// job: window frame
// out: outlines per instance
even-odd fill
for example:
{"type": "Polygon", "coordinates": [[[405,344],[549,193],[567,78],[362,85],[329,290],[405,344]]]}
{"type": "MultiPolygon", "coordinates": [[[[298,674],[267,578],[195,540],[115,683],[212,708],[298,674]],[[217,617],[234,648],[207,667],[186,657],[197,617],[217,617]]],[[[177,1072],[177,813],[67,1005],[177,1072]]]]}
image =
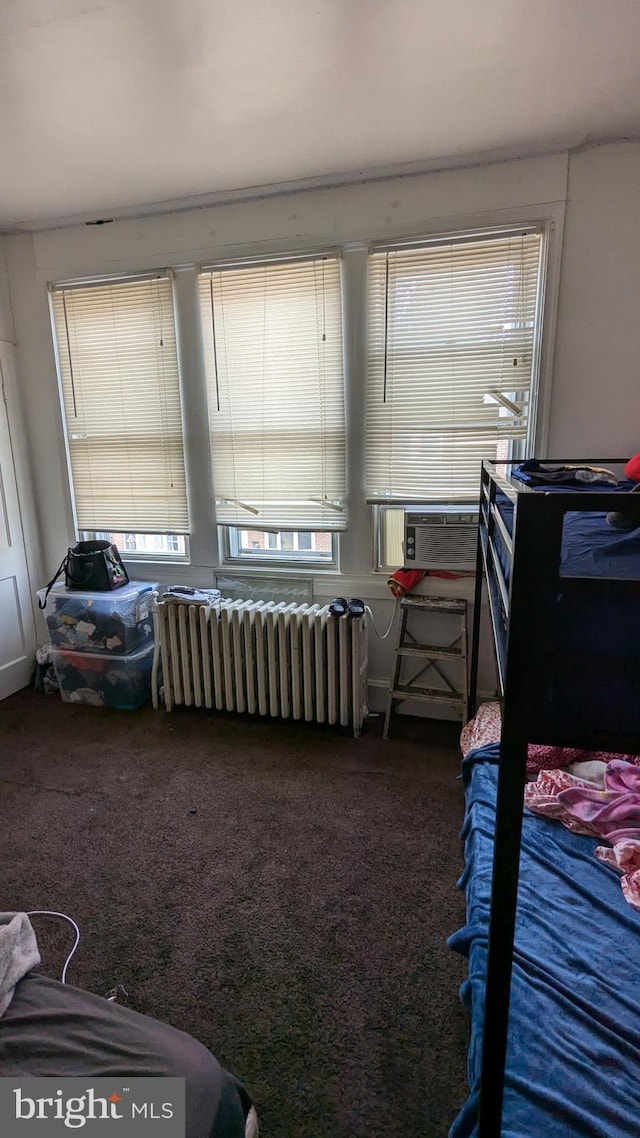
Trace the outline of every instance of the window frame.
{"type": "MultiPolygon", "coordinates": [[[[540,225],[547,234],[539,376],[536,405],[530,409],[530,424],[535,433],[531,445],[537,457],[544,458],[548,451],[551,395],[566,203],[560,191],[540,196],[536,185],[529,199],[506,183],[505,194],[480,192],[475,212],[468,205],[469,197],[455,197],[455,212],[429,216],[429,210],[408,195],[405,211],[398,211],[386,226],[374,205],[368,212],[344,215],[333,230],[332,247],[341,251],[347,448],[347,482],[350,509],[349,528],[341,534],[334,566],[303,564],[308,573],[335,578],[333,587],[340,591],[339,575],[357,581],[361,590],[366,578],[376,590],[382,590],[382,568],[378,565],[375,509],[366,505],[362,476],[364,458],[364,396],[362,379],[366,356],[367,255],[377,242],[435,237],[488,228],[540,225]],[[491,197],[507,197],[514,204],[492,205],[491,197]]],[[[212,508],[213,494],[209,457],[206,388],[199,316],[198,273],[216,262],[221,245],[204,231],[186,249],[172,242],[135,262],[130,245],[116,246],[110,255],[93,247],[80,257],[62,255],[48,262],[57,268],[36,270],[43,300],[50,284],[79,280],[95,282],[171,270],[174,275],[174,296],[184,430],[188,443],[185,454],[191,532],[187,537],[189,559],[178,563],[183,579],[195,584],[226,566],[248,574],[264,572],[265,567],[247,559],[228,561],[223,528],[218,525],[212,508]]],[[[268,227],[252,231],[248,243],[229,239],[223,254],[228,257],[260,259],[302,254],[312,256],[327,251],[327,245],[307,226],[289,238],[280,229],[272,235],[268,227]]],[[[57,518],[69,544],[77,533],[69,464],[59,463],[61,496],[57,518]]],[[[170,580],[170,561],[145,557],[145,576],[156,570],[153,578],[170,580]]],[[[64,455],[66,440],[61,400],[55,399],[58,453],[64,455]]],[[[265,568],[286,575],[295,565],[271,562],[265,568]]],[[[49,344],[51,376],[56,348],[55,333],[51,325],[49,344]]]]}
{"type": "MultiPolygon", "coordinates": [[[[400,254],[441,249],[451,246],[464,249],[467,244],[481,249],[483,242],[510,241],[529,234],[539,236],[538,273],[534,288],[535,308],[532,322],[530,379],[528,387],[509,397],[526,408],[525,438],[518,440],[508,440],[509,458],[533,452],[533,440],[536,435],[539,390],[542,378],[540,349],[544,324],[544,303],[548,259],[549,227],[541,221],[520,222],[516,224],[490,225],[370,243],[368,254],[368,271],[372,268],[373,260],[396,252],[400,254]]],[[[452,486],[450,490],[424,497],[413,494],[404,496],[396,491],[385,495],[366,486],[366,501],[371,506],[407,506],[469,499],[470,487],[452,486]]],[[[364,379],[368,398],[376,379],[371,376],[377,357],[372,360],[372,351],[377,348],[384,352],[384,388],[387,383],[387,293],[384,308],[384,346],[368,336],[364,379]]],[[[368,327],[371,328],[371,277],[367,273],[367,305],[368,327]]],[[[379,564],[380,534],[374,526],[374,547],[376,551],[376,564],[379,564]]],[[[369,481],[367,436],[365,440],[365,484],[369,481]]],[[[465,346],[459,349],[456,342],[454,346],[454,358],[465,356],[465,346]]],[[[373,452],[377,463],[381,453],[379,445],[373,452]]],[[[455,433],[455,424],[445,426],[443,419],[443,430],[450,429],[455,433]]],[[[506,417],[508,412],[500,407],[497,415],[506,417]]],[[[389,428],[392,440],[397,437],[393,426],[389,428]]],[[[389,323],[392,339],[397,326],[389,323]]],[[[491,392],[485,395],[484,402],[489,403],[491,392]]],[[[473,343],[472,351],[477,352],[477,343],[473,343]]],[[[377,302],[378,320],[382,317],[377,302]]],[[[393,414],[393,397],[389,405],[393,414]]],[[[428,261],[424,268],[429,275],[428,261]]],[[[515,406],[506,399],[506,406],[515,406]]],[[[431,348],[424,357],[430,356],[431,348]]],[[[494,398],[491,402],[502,402],[494,398]]],[[[401,407],[398,413],[402,419],[401,407]]]]}
{"type": "MultiPolygon", "coordinates": [[[[59,350],[58,332],[55,315],[54,294],[63,293],[65,289],[80,289],[166,279],[170,283],[171,299],[171,310],[176,351],[176,371],[180,416],[182,451],[182,463],[184,468],[187,528],[181,535],[185,542],[185,556],[176,554],[181,564],[190,561],[189,547],[193,526],[190,504],[189,472],[187,468],[187,425],[185,419],[185,404],[181,360],[180,335],[176,298],[176,277],[174,268],[163,263],[160,267],[114,273],[93,273],[86,276],[46,280],[50,332],[56,372],[57,389],[69,493],[69,502],[76,540],[80,540],[84,533],[89,541],[102,531],[88,529],[79,525],[70,442],[70,436],[64,394],[63,367],[59,350]]],[[[149,560],[148,552],[142,555],[131,552],[128,557],[149,560]]],[[[140,528],[129,532],[147,532],[140,528]]],[[[110,532],[126,532],[124,529],[110,532]]]]}
{"type": "MultiPolygon", "coordinates": [[[[391,563],[386,561],[383,555],[385,542],[384,523],[385,515],[390,511],[397,511],[403,514],[406,509],[411,507],[412,503],[408,502],[402,504],[396,501],[388,503],[378,502],[371,505],[373,517],[375,572],[388,574],[404,566],[404,557],[399,558],[398,563],[391,563]]],[[[463,507],[478,504],[468,499],[451,499],[441,504],[445,505],[456,505],[463,507]]],[[[516,440],[516,445],[521,445],[520,441],[516,440]]],[[[517,457],[512,453],[511,458],[517,457]]],[[[430,505],[437,505],[433,501],[430,505]]],[[[525,458],[524,453],[520,458],[525,458]]]]}
{"type": "MultiPolygon", "coordinates": [[[[531,382],[528,393],[527,439],[509,440],[509,459],[524,459],[528,454],[545,453],[548,430],[550,395],[550,373],[552,364],[559,277],[559,251],[554,249],[554,236],[561,247],[562,231],[557,239],[557,229],[562,230],[563,210],[556,219],[552,210],[552,216],[541,218],[521,213],[514,219],[499,225],[486,225],[465,229],[434,230],[421,236],[409,235],[404,240],[373,242],[369,244],[367,262],[372,254],[380,251],[384,246],[407,247],[432,244],[463,243],[478,237],[507,235],[519,229],[538,231],[541,237],[540,259],[536,295],[536,309],[532,349],[531,382]]],[[[387,564],[384,557],[384,511],[394,509],[403,510],[412,505],[424,504],[390,497],[389,501],[367,499],[371,519],[374,573],[388,573],[400,566],[387,564]]],[[[480,483],[478,475],[478,495],[480,483]]]]}
{"type": "MultiPolygon", "coordinates": [[[[165,533],[155,532],[148,535],[154,537],[182,537],[185,545],[185,553],[181,554],[178,549],[165,552],[158,549],[154,550],[142,550],[128,549],[124,540],[121,548],[118,544],[118,549],[123,561],[150,564],[168,565],[173,564],[187,566],[191,564],[190,535],[186,534],[175,535],[165,533]]],[[[102,531],[82,530],[76,529],[77,540],[107,540],[112,541],[119,531],[102,531]]],[[[129,532],[123,532],[123,538],[129,536],[129,532]]]]}
{"type": "MultiPolygon", "coordinates": [[[[339,572],[339,558],[341,533],[334,531],[312,531],[328,533],[331,543],[331,557],[320,559],[312,555],[318,551],[312,549],[309,556],[305,556],[304,552],[296,548],[289,555],[283,552],[280,546],[272,552],[263,548],[257,555],[239,552],[240,546],[238,534],[239,527],[219,525],[218,532],[221,566],[254,566],[262,568],[284,569],[293,568],[297,570],[306,569],[316,572],[339,572]]],[[[291,532],[296,533],[301,531],[278,531],[278,537],[281,532],[291,532]]],[[[254,527],[257,532],[270,532],[265,530],[259,531],[259,527],[254,527]]]]}
{"type": "Polygon", "coordinates": [[[387,512],[393,510],[404,512],[405,507],[400,505],[391,505],[377,504],[372,507],[374,534],[374,544],[375,570],[379,572],[391,573],[402,567],[403,559],[400,564],[391,564],[386,561],[383,555],[384,551],[385,538],[384,531],[384,519],[387,512]]]}
{"type": "MultiPolygon", "coordinates": [[[[341,370],[342,376],[342,402],[343,424],[342,443],[344,454],[344,483],[338,499],[326,499],[329,517],[342,513],[347,519],[345,529],[323,530],[319,525],[314,532],[347,533],[349,524],[348,505],[348,438],[349,432],[347,390],[347,364],[344,292],[344,249],[338,245],[324,245],[307,248],[283,249],[266,253],[201,262],[196,267],[196,279],[199,299],[201,279],[209,275],[270,266],[294,266],[301,263],[318,262],[326,259],[337,263],[338,277],[341,370]]],[[[210,407],[209,356],[205,349],[205,341],[208,335],[202,313],[202,305],[200,301],[200,330],[203,352],[203,380],[208,412],[207,424],[211,440],[210,407]]],[[[218,522],[219,547],[221,564],[230,558],[245,561],[248,555],[233,555],[233,540],[221,541],[221,531],[246,528],[227,521],[218,522]]],[[[213,458],[210,445],[210,465],[214,491],[213,506],[215,516],[217,503],[230,503],[233,499],[221,497],[216,481],[213,458]]],[[[332,543],[332,564],[337,565],[338,555],[337,542],[332,543]]],[[[215,323],[212,323],[211,334],[216,358],[215,323]]]]}

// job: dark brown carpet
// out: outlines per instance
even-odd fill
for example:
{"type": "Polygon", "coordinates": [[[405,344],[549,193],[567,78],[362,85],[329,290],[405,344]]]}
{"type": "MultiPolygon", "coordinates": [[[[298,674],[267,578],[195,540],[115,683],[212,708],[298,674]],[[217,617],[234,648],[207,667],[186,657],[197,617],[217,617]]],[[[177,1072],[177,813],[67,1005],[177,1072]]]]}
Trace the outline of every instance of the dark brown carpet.
{"type": "MultiPolygon", "coordinates": [[[[129,990],[132,1006],[194,1034],[243,1080],[257,1101],[263,1138],[442,1138],[465,1095],[466,1016],[457,999],[464,965],[445,945],[445,937],[463,921],[463,903],[455,884],[462,865],[458,834],[463,808],[455,727],[406,719],[388,744],[380,739],[381,720],[371,720],[360,741],[317,728],[194,712],[111,712],[67,706],[52,697],[25,691],[0,704],[0,848],[4,910],[42,908],[66,911],[80,923],[83,939],[69,970],[69,982],[101,994],[120,981],[129,990]]],[[[39,921],[37,928],[45,973],[58,977],[70,936],[39,921]]]]}

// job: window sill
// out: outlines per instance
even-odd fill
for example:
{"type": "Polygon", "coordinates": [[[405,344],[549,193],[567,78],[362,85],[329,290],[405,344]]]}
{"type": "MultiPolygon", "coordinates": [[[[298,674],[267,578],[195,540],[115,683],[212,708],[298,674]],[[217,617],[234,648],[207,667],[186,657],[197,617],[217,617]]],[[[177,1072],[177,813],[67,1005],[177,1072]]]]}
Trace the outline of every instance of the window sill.
{"type": "MultiPolygon", "coordinates": [[[[314,601],[322,602],[335,596],[359,597],[365,601],[394,600],[387,583],[389,573],[379,570],[359,575],[343,574],[334,569],[313,570],[306,574],[292,567],[280,568],[260,566],[238,566],[225,563],[219,566],[198,566],[191,564],[142,561],[124,562],[132,580],[150,581],[161,585],[182,584],[208,588],[215,587],[215,579],[223,576],[262,577],[277,576],[284,580],[299,580],[306,577],[312,581],[314,601]]],[[[415,591],[417,595],[434,595],[464,598],[471,602],[474,596],[475,577],[452,579],[425,577],[415,591]]]]}
{"type": "Polygon", "coordinates": [[[324,564],[316,562],[298,562],[293,560],[286,562],[275,560],[271,561],[264,559],[258,560],[239,558],[226,558],[221,564],[217,572],[254,572],[263,574],[267,573],[290,574],[298,577],[305,574],[338,574],[337,566],[324,564]]]}

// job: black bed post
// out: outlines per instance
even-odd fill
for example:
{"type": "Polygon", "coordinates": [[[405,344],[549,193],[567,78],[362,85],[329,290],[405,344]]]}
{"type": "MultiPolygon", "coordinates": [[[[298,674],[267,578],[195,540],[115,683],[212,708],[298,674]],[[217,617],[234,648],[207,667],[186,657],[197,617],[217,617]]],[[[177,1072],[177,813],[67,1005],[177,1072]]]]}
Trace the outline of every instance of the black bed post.
{"type": "Polygon", "coordinates": [[[510,578],[510,607],[504,683],[504,701],[495,828],[479,1117],[479,1138],[500,1138],[519,867],[527,748],[536,711],[539,719],[545,676],[553,649],[551,627],[560,561],[563,514],[548,501],[549,512],[536,510],[535,496],[523,493],[518,496],[513,529],[513,555],[510,578]]]}
{"type": "MultiPolygon", "coordinates": [[[[481,615],[481,610],[483,590],[483,567],[481,532],[479,523],[478,528],[474,596],[474,607],[472,631],[472,643],[468,700],[468,718],[474,717],[477,707],[477,696],[481,615]]],[[[479,503],[479,522],[482,515],[484,498],[484,487],[487,476],[483,460],[481,468],[481,477],[479,503]]]]}
{"type": "Polygon", "coordinates": [[[522,801],[526,767],[527,745],[512,716],[506,715],[502,725],[501,758],[495,836],[485,1010],[484,1035],[479,1120],[479,1138],[500,1138],[508,1023],[522,820],[522,801]]]}

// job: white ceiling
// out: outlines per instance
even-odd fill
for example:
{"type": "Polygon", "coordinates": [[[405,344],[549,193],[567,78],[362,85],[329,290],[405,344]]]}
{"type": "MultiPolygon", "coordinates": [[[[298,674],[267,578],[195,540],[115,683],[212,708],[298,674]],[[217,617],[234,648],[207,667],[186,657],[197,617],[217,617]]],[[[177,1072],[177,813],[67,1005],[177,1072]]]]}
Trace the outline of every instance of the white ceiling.
{"type": "Polygon", "coordinates": [[[127,209],[244,188],[413,163],[432,164],[493,151],[523,153],[640,135],[640,0],[95,0],[0,0],[0,228],[32,227],[64,218],[108,217],[127,209]]]}

